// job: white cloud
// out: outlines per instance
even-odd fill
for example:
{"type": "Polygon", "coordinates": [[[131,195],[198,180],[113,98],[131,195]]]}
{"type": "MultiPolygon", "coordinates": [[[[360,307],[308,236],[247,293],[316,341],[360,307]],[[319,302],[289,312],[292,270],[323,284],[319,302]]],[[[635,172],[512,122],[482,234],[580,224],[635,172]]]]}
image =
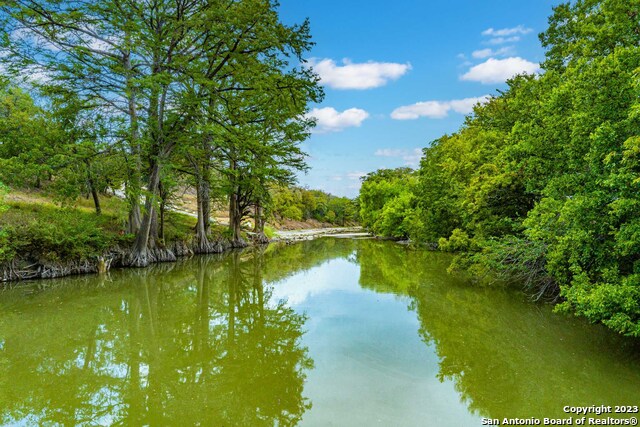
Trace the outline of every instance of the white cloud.
{"type": "Polygon", "coordinates": [[[423,154],[422,150],[418,148],[415,148],[414,150],[402,156],[403,160],[405,160],[406,165],[416,168],[418,166],[423,154]]]}
{"type": "Polygon", "coordinates": [[[485,103],[490,99],[490,95],[485,95],[481,97],[467,98],[459,100],[453,100],[449,102],[451,109],[457,113],[466,115],[471,113],[475,105],[479,103],[481,104],[485,103]]]}
{"type": "Polygon", "coordinates": [[[307,114],[308,117],[312,117],[316,119],[316,127],[314,130],[315,133],[321,133],[338,132],[350,127],[357,127],[361,126],[362,122],[369,117],[369,113],[364,110],[356,108],[351,108],[341,112],[331,107],[327,107],[323,108],[315,108],[307,114]]]}
{"type": "Polygon", "coordinates": [[[343,65],[337,65],[335,61],[331,59],[311,59],[309,63],[320,77],[322,84],[326,85],[334,89],[356,89],[360,90],[380,87],[386,85],[389,81],[398,79],[411,69],[411,65],[409,64],[375,62],[371,61],[364,63],[352,63],[347,59],[342,60],[343,65]]]}
{"type": "Polygon", "coordinates": [[[522,25],[517,26],[512,28],[508,28],[498,29],[490,28],[482,32],[482,36],[499,37],[504,37],[518,35],[518,34],[523,35],[527,34],[533,31],[531,28],[527,28],[522,25]]]}
{"type": "Polygon", "coordinates": [[[511,37],[499,37],[490,39],[487,43],[494,45],[496,45],[508,43],[514,43],[520,41],[520,37],[518,36],[513,36],[511,37]]]}
{"type": "Polygon", "coordinates": [[[488,48],[486,49],[477,50],[473,52],[472,53],[472,57],[477,59],[481,59],[493,56],[494,54],[492,49],[488,48]]]}
{"type": "Polygon", "coordinates": [[[397,108],[391,113],[391,117],[396,120],[413,120],[422,117],[426,117],[436,119],[446,117],[450,111],[462,114],[470,114],[473,110],[473,106],[478,103],[485,103],[489,98],[488,94],[480,97],[467,98],[458,100],[442,101],[430,101],[420,102],[410,105],[397,108]]]}
{"type": "Polygon", "coordinates": [[[472,52],[472,57],[476,59],[483,59],[491,57],[501,56],[505,56],[510,54],[514,52],[513,46],[509,46],[507,47],[503,47],[499,49],[495,50],[489,48],[478,50],[472,52]]]}
{"type": "Polygon", "coordinates": [[[422,156],[422,150],[419,148],[415,148],[411,150],[386,148],[384,149],[379,149],[375,151],[374,155],[384,157],[397,157],[401,158],[405,161],[405,165],[412,167],[417,167],[422,156]]]}
{"type": "MultiPolygon", "coordinates": [[[[533,30],[522,25],[515,26],[517,27],[499,29],[489,28],[481,33],[484,37],[491,37],[486,43],[494,45],[509,43],[514,43],[520,41],[522,35],[530,34],[533,30]]],[[[493,55],[488,55],[484,57],[492,56],[493,55]]]]}
{"type": "Polygon", "coordinates": [[[461,80],[472,81],[477,81],[484,84],[501,83],[517,74],[525,73],[532,74],[540,70],[539,64],[531,62],[519,57],[509,57],[511,58],[499,59],[491,58],[482,63],[470,68],[468,72],[461,76],[461,80]]]}
{"type": "Polygon", "coordinates": [[[442,118],[446,117],[450,108],[448,102],[434,101],[426,101],[424,102],[419,102],[412,105],[404,106],[395,109],[391,114],[391,118],[398,120],[407,120],[416,119],[420,117],[437,118],[442,118]]]}

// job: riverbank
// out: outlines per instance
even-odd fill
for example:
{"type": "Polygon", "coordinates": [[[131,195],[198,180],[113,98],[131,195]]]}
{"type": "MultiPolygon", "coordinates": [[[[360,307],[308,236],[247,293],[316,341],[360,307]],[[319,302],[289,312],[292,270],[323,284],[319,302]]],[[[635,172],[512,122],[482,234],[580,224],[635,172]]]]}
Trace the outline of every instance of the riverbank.
{"type": "MultiPolygon", "coordinates": [[[[125,210],[124,202],[119,197],[103,197],[102,202],[102,215],[96,215],[89,200],[80,200],[76,206],[61,208],[52,200],[36,192],[12,192],[5,199],[5,211],[0,217],[0,282],[55,278],[74,275],[103,273],[113,268],[137,267],[131,261],[131,252],[134,236],[123,231],[125,210]]],[[[156,247],[150,250],[148,256],[149,263],[171,262],[197,254],[220,253],[239,246],[229,239],[228,227],[220,224],[213,224],[206,248],[196,243],[193,233],[197,221],[192,215],[168,210],[165,214],[162,234],[164,239],[156,243],[156,247]]],[[[270,241],[287,243],[343,233],[359,233],[362,229],[358,227],[319,228],[275,231],[275,236],[270,241]]],[[[243,231],[243,245],[265,244],[248,231],[243,231]]]]}

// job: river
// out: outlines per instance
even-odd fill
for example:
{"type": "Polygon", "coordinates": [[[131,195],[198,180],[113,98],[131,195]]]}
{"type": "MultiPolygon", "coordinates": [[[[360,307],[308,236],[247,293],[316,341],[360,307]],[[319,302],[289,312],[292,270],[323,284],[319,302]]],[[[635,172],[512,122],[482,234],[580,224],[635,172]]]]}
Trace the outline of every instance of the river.
{"type": "Polygon", "coordinates": [[[640,353],[637,340],[622,339],[604,328],[553,312],[549,306],[530,302],[526,295],[510,288],[480,286],[445,273],[450,258],[445,254],[414,250],[389,242],[328,237],[289,245],[276,245],[152,266],[148,269],[113,271],[103,276],[87,276],[20,284],[0,290],[0,423],[13,426],[50,425],[267,426],[482,426],[482,418],[568,418],[564,406],[640,405],[640,353]]]}

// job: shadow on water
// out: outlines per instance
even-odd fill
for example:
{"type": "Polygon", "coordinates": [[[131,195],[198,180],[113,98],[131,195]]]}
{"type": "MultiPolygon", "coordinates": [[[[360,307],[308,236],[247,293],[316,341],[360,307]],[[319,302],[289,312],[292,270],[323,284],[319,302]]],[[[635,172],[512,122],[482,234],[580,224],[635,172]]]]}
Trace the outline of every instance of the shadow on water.
{"type": "Polygon", "coordinates": [[[82,425],[104,424],[109,425],[295,425],[312,404],[302,396],[305,372],[313,368],[313,362],[301,341],[306,316],[296,313],[282,301],[275,301],[266,280],[273,281],[340,255],[326,246],[296,246],[251,250],[156,266],[146,269],[113,272],[109,277],[80,277],[35,283],[0,292],[0,419],[2,423],[82,425]]]}
{"type": "Polygon", "coordinates": [[[620,337],[603,327],[588,324],[580,319],[555,314],[548,305],[532,304],[525,295],[515,290],[477,287],[445,273],[450,258],[444,254],[411,250],[385,242],[363,241],[358,246],[357,258],[361,268],[361,286],[377,291],[411,296],[410,308],[417,313],[420,323],[420,335],[426,344],[434,347],[440,360],[438,377],[441,381],[453,380],[462,400],[473,413],[492,418],[535,417],[568,417],[562,410],[564,405],[638,405],[640,401],[640,349],[638,341],[620,337]]]}

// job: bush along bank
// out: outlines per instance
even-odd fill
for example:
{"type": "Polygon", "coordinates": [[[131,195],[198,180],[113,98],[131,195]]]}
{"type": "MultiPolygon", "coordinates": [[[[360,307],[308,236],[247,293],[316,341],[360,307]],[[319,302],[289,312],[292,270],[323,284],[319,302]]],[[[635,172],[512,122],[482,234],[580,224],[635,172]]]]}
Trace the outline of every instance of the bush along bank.
{"type": "Polygon", "coordinates": [[[482,278],[488,271],[523,282],[534,295],[555,301],[557,310],[600,323],[623,335],[640,337],[640,73],[640,33],[638,29],[639,4],[622,0],[576,1],[554,7],[547,30],[539,36],[547,51],[541,74],[515,76],[507,82],[507,88],[481,101],[458,132],[438,138],[425,148],[418,170],[401,169],[376,171],[365,177],[358,200],[363,225],[377,234],[438,244],[439,249],[459,253],[452,267],[482,278]]]}
{"type": "MultiPolygon", "coordinates": [[[[52,278],[73,275],[105,272],[112,268],[141,266],[131,262],[131,248],[135,237],[122,231],[122,221],[112,207],[116,207],[123,202],[116,200],[106,203],[108,209],[100,215],[81,208],[61,208],[40,199],[27,202],[6,202],[0,217],[0,282],[52,278]]],[[[206,246],[200,245],[192,235],[196,219],[185,215],[172,212],[167,215],[165,226],[165,240],[158,242],[155,248],[148,253],[147,264],[159,262],[173,262],[178,258],[207,253],[219,253],[240,245],[232,243],[225,227],[214,227],[206,246]]]]}

